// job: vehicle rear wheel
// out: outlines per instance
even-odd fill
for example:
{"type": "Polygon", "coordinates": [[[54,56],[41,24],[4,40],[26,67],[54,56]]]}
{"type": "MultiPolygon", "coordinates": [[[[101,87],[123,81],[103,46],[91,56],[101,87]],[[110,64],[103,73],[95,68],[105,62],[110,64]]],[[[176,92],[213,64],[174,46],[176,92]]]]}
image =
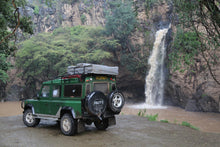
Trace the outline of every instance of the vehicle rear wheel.
{"type": "Polygon", "coordinates": [[[40,121],[40,119],[36,118],[33,117],[33,114],[31,109],[26,109],[24,112],[23,117],[23,121],[26,126],[30,127],[34,127],[38,125],[40,121]]]}
{"type": "Polygon", "coordinates": [[[89,113],[97,116],[99,116],[105,112],[107,104],[107,99],[106,97],[102,92],[98,91],[94,91],[90,93],[86,98],[85,102],[85,106],[88,112],[91,112],[89,113]]]}
{"type": "Polygon", "coordinates": [[[71,136],[75,134],[76,132],[76,122],[72,116],[69,114],[67,113],[63,115],[60,122],[60,127],[63,134],[67,136],[71,136]]]}
{"type": "Polygon", "coordinates": [[[98,120],[94,122],[94,124],[98,130],[103,130],[107,129],[109,125],[108,124],[108,119],[103,119],[105,120],[98,120]]]}

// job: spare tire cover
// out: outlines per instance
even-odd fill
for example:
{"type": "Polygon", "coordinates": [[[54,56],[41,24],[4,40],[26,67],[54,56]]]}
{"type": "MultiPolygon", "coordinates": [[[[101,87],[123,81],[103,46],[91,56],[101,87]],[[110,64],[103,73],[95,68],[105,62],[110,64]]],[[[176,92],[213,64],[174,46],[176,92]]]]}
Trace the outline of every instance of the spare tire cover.
{"type": "Polygon", "coordinates": [[[101,116],[99,115],[103,114],[106,108],[107,104],[107,99],[106,97],[102,92],[98,91],[94,91],[90,93],[86,98],[85,102],[85,106],[88,112],[94,115],[101,116]]]}
{"type": "Polygon", "coordinates": [[[110,93],[108,97],[108,104],[111,110],[116,113],[120,112],[122,108],[124,105],[125,101],[124,97],[122,93],[118,91],[114,91],[110,93]]]}

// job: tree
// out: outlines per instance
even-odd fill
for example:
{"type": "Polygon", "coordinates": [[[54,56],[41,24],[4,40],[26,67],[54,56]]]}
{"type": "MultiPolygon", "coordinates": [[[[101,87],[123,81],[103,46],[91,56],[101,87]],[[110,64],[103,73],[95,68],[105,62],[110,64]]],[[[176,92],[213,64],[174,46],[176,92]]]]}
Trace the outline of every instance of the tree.
{"type": "Polygon", "coordinates": [[[120,44],[120,48],[117,48],[117,50],[112,50],[112,51],[117,59],[119,59],[121,64],[126,67],[129,71],[136,72],[144,72],[145,75],[145,71],[147,64],[146,59],[147,58],[140,55],[140,46],[138,45],[132,45],[130,39],[129,41],[129,37],[133,34],[132,33],[136,31],[136,27],[138,23],[136,19],[136,13],[133,6],[133,1],[129,0],[121,1],[123,0],[117,0],[109,2],[110,8],[109,12],[108,10],[107,12],[106,19],[106,24],[105,26],[107,34],[118,40],[120,44]]]}
{"type": "Polygon", "coordinates": [[[25,0],[2,0],[0,3],[0,98],[4,97],[6,83],[8,79],[7,71],[11,66],[11,64],[7,61],[7,57],[9,57],[16,49],[15,43],[16,39],[16,33],[19,28],[24,32],[31,33],[32,35],[33,31],[31,27],[32,21],[31,23],[30,18],[24,17],[20,17],[19,11],[19,7],[23,7],[26,3],[25,0]],[[11,41],[14,40],[14,44],[10,45],[10,41],[11,41]]]}
{"type": "Polygon", "coordinates": [[[19,10],[19,8],[17,8],[25,5],[25,0],[11,0],[13,1],[6,0],[2,0],[0,4],[0,62],[0,82],[4,82],[5,83],[8,78],[7,71],[9,69],[10,65],[7,61],[7,57],[11,55],[12,52],[16,49],[15,45],[11,46],[10,47],[9,43],[13,36],[14,37],[16,41],[16,34],[15,36],[16,31],[20,28],[24,32],[33,33],[33,31],[31,27],[31,22],[29,18],[25,17],[20,17],[19,10]]]}
{"type": "Polygon", "coordinates": [[[108,12],[106,18],[106,30],[108,34],[113,35],[114,38],[120,41],[121,44],[125,46],[126,41],[127,43],[128,38],[134,30],[135,29],[136,19],[134,11],[132,7],[132,5],[131,1],[126,1],[122,2],[121,0],[116,0],[118,1],[112,2],[110,3],[111,9],[112,10],[108,12]]]}
{"type": "Polygon", "coordinates": [[[40,33],[32,38],[21,43],[21,49],[17,53],[16,64],[18,68],[22,70],[22,74],[20,75],[25,82],[26,87],[32,87],[35,91],[36,87],[36,84],[41,82],[58,76],[59,75],[64,75],[68,66],[77,64],[81,62],[100,63],[105,59],[109,59],[113,55],[107,51],[111,48],[117,47],[118,44],[117,41],[109,39],[103,34],[104,29],[100,27],[78,26],[68,28],[60,28],[56,29],[53,33],[40,33]]]}
{"type": "Polygon", "coordinates": [[[215,82],[220,85],[220,81],[216,77],[215,73],[213,69],[219,62],[219,55],[216,53],[220,51],[220,2],[216,0],[195,0],[191,1],[187,0],[174,0],[174,7],[178,17],[177,25],[182,31],[177,32],[174,42],[178,41],[183,43],[179,44],[177,49],[175,42],[173,46],[173,52],[172,57],[176,56],[176,60],[172,60],[175,67],[180,66],[181,63],[185,63],[186,67],[189,69],[193,64],[186,64],[190,61],[192,63],[198,60],[198,56],[201,55],[206,64],[205,68],[207,68],[215,82]],[[193,36],[194,40],[189,39],[193,36]],[[186,59],[190,57],[190,60],[186,59]]]}

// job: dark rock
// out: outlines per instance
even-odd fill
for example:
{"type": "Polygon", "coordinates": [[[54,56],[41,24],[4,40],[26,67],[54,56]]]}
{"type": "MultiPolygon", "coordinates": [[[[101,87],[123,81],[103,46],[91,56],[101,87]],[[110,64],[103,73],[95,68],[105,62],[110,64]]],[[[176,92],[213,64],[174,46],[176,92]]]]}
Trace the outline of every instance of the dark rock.
{"type": "Polygon", "coordinates": [[[164,89],[165,87],[164,92],[164,102],[167,101],[171,104],[175,105],[176,106],[180,106],[181,108],[185,108],[188,98],[188,94],[186,93],[187,89],[185,89],[182,87],[178,85],[177,85],[171,81],[169,81],[165,84],[164,89]]]}
{"type": "Polygon", "coordinates": [[[39,16],[44,16],[45,14],[45,9],[42,7],[40,7],[39,12],[39,16]]]}
{"type": "Polygon", "coordinates": [[[22,98],[23,87],[16,85],[12,85],[7,93],[6,97],[5,98],[6,101],[17,101],[21,98],[22,98]]]}
{"type": "Polygon", "coordinates": [[[6,93],[5,89],[6,91],[6,84],[1,81],[0,82],[0,101],[1,99],[1,98],[5,97],[6,93]]]}
{"type": "Polygon", "coordinates": [[[22,13],[26,16],[29,16],[33,18],[34,16],[34,9],[30,8],[32,7],[25,6],[25,9],[22,11],[25,13],[22,13]]]}
{"type": "Polygon", "coordinates": [[[210,96],[204,95],[203,94],[201,98],[198,102],[198,103],[202,111],[207,112],[219,112],[219,104],[210,96]]]}
{"type": "Polygon", "coordinates": [[[188,99],[187,103],[185,107],[185,110],[188,111],[193,111],[194,112],[201,111],[199,108],[197,101],[194,99],[188,99]]]}
{"type": "Polygon", "coordinates": [[[48,8],[47,11],[49,15],[52,15],[56,13],[56,8],[48,8]]]}

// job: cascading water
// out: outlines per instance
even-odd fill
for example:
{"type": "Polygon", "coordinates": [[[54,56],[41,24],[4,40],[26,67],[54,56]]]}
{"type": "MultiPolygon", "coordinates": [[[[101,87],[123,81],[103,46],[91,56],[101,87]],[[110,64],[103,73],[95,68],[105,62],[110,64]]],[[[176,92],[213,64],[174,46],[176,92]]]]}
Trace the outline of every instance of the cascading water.
{"type": "Polygon", "coordinates": [[[163,101],[164,85],[164,60],[166,53],[165,41],[166,35],[170,27],[169,25],[169,28],[161,29],[156,32],[155,40],[153,48],[152,53],[148,61],[149,66],[150,64],[150,69],[148,74],[146,77],[145,94],[146,100],[145,102],[147,106],[161,106],[163,101]]]}

